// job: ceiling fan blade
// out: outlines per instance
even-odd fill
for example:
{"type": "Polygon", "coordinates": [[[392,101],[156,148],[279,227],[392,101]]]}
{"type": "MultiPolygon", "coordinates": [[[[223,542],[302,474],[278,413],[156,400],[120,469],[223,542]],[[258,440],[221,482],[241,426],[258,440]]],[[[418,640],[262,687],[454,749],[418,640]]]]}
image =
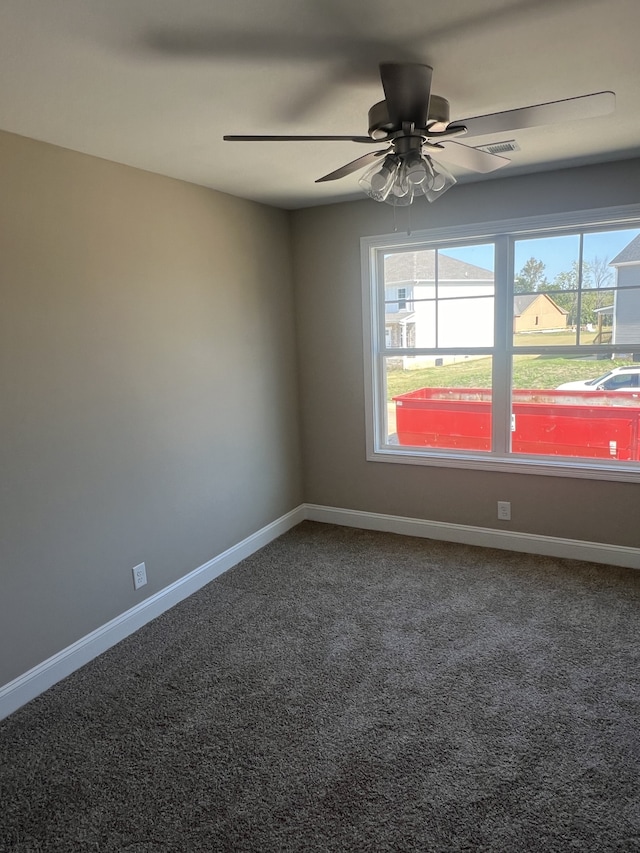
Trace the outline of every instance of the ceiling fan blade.
{"type": "Polygon", "coordinates": [[[389,152],[392,148],[388,148],[374,152],[369,152],[366,154],[330,173],[316,180],[316,183],[336,180],[346,176],[364,167],[373,163],[376,159],[389,152]]]}
{"type": "Polygon", "coordinates": [[[472,117],[455,123],[467,126],[467,137],[486,135],[574,120],[596,117],[609,114],[615,110],[615,94],[609,90],[577,97],[481,116],[472,117]]]}
{"type": "Polygon", "coordinates": [[[380,63],[380,74],[389,118],[395,129],[400,129],[403,123],[412,123],[418,128],[424,128],[427,123],[432,74],[433,70],[429,65],[413,63],[380,63]]]}
{"type": "Polygon", "coordinates": [[[379,144],[380,140],[375,140],[368,136],[315,135],[224,135],[222,140],[237,142],[274,141],[278,142],[289,141],[348,141],[362,143],[374,143],[379,144]]]}
{"type": "Polygon", "coordinates": [[[455,136],[466,135],[467,130],[465,126],[458,124],[450,124],[441,130],[432,130],[431,127],[424,129],[424,135],[430,139],[443,140],[455,136]]]}
{"type": "Polygon", "coordinates": [[[511,161],[506,158],[492,154],[452,141],[444,141],[436,146],[425,145],[425,153],[433,151],[433,155],[436,160],[440,159],[448,163],[460,166],[479,173],[487,173],[507,165],[511,161]]]}

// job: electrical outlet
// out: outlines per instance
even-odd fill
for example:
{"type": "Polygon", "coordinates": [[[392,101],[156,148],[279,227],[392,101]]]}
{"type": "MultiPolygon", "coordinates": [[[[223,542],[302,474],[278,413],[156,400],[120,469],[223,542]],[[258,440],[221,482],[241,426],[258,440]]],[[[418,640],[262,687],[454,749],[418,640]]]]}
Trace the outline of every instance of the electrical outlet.
{"type": "Polygon", "coordinates": [[[497,501],[497,515],[499,520],[511,520],[511,502],[507,501],[497,501]]]}
{"type": "Polygon", "coordinates": [[[146,569],[144,562],[132,568],[134,589],[136,590],[143,586],[147,584],[146,569]]]}

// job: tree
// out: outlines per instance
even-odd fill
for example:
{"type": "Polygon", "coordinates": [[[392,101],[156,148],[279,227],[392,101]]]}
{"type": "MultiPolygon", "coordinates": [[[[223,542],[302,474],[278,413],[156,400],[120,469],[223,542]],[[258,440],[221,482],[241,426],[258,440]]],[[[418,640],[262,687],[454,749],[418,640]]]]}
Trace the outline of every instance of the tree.
{"type": "Polygon", "coordinates": [[[597,310],[611,304],[613,300],[613,295],[611,291],[604,289],[613,285],[614,274],[607,258],[595,257],[589,261],[584,261],[583,266],[581,308],[581,323],[598,324],[597,310]]]}
{"type": "Polygon", "coordinates": [[[545,275],[545,263],[533,257],[529,258],[515,278],[514,283],[514,293],[534,292],[546,289],[549,285],[548,281],[545,275]]]}
{"type": "Polygon", "coordinates": [[[594,258],[584,264],[583,279],[589,282],[585,286],[592,287],[598,290],[608,287],[613,286],[613,281],[614,275],[608,259],[594,256],[594,258]]]}
{"type": "Polygon", "coordinates": [[[552,297],[557,304],[562,308],[568,312],[567,321],[568,325],[572,326],[577,324],[579,320],[577,316],[578,312],[578,295],[579,273],[579,265],[578,261],[573,261],[569,270],[564,270],[556,275],[549,290],[566,291],[559,293],[553,293],[552,297]]]}
{"type": "Polygon", "coordinates": [[[595,256],[591,261],[583,261],[581,279],[578,274],[580,270],[578,261],[573,261],[570,269],[559,273],[554,279],[550,289],[567,292],[553,294],[554,300],[564,309],[568,312],[568,325],[583,325],[597,322],[596,309],[603,307],[611,301],[612,297],[609,291],[603,289],[612,284],[613,274],[608,259],[595,256]],[[578,317],[578,292],[580,288],[580,317],[578,317]]]}
{"type": "MultiPolygon", "coordinates": [[[[613,304],[613,293],[605,289],[613,286],[615,282],[614,277],[614,273],[610,265],[608,258],[602,258],[595,256],[587,265],[589,278],[587,286],[594,289],[593,298],[593,307],[597,309],[613,304]]],[[[591,320],[588,322],[595,322],[591,320]]]]}

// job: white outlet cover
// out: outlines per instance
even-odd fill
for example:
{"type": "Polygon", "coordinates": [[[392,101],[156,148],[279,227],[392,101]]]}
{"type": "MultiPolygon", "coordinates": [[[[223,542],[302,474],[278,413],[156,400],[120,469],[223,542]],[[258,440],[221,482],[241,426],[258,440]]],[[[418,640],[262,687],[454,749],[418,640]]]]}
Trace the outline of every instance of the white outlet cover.
{"type": "Polygon", "coordinates": [[[504,501],[498,501],[498,518],[502,520],[511,520],[511,506],[510,502],[504,501]]]}
{"type": "Polygon", "coordinates": [[[143,586],[147,584],[146,570],[145,563],[141,563],[133,568],[132,570],[134,589],[136,590],[143,586]]]}

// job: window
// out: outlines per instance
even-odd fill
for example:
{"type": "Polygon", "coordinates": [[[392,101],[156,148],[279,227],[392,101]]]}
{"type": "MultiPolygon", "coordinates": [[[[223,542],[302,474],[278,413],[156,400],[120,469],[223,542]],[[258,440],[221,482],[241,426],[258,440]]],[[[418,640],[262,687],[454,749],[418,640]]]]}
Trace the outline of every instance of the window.
{"type": "Polygon", "coordinates": [[[640,207],[565,216],[435,231],[409,237],[367,238],[362,240],[366,351],[368,458],[372,460],[640,481],[640,301],[640,207]]]}

